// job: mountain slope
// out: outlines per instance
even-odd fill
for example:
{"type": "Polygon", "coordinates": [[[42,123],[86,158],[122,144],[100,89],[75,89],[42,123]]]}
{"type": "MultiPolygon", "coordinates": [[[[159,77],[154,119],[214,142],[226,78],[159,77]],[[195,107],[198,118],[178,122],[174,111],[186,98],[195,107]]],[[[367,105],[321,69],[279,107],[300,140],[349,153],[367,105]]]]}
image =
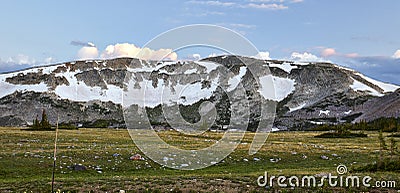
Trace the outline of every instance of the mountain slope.
{"type": "Polygon", "coordinates": [[[122,107],[134,105],[138,108],[146,108],[152,123],[159,124],[164,124],[167,120],[162,116],[161,105],[173,106],[178,104],[185,120],[193,123],[199,121],[198,109],[201,102],[207,100],[216,105],[217,114],[216,127],[224,127],[231,115],[230,108],[235,102],[229,102],[226,96],[237,91],[242,85],[250,99],[251,126],[255,128],[260,120],[260,103],[277,102],[275,125],[280,128],[291,128],[296,129],[307,128],[315,124],[342,122],[353,116],[350,121],[369,120],[382,116],[398,116],[399,112],[393,110],[388,114],[386,110],[373,109],[365,106],[372,106],[380,100],[384,100],[387,108],[398,101],[386,99],[393,97],[398,86],[380,82],[367,77],[355,71],[332,64],[326,63],[304,63],[288,61],[266,60],[259,60],[251,58],[232,56],[220,56],[203,59],[197,62],[182,61],[176,62],[171,61],[157,62],[126,58],[103,60],[78,61],[35,68],[0,75],[0,118],[2,125],[20,125],[29,124],[43,108],[50,112],[49,120],[54,122],[57,113],[62,115],[61,122],[88,123],[98,120],[110,120],[110,126],[120,127],[123,123],[122,107]],[[271,92],[273,83],[275,93],[271,92]],[[249,67],[257,70],[250,71],[249,67]]]}

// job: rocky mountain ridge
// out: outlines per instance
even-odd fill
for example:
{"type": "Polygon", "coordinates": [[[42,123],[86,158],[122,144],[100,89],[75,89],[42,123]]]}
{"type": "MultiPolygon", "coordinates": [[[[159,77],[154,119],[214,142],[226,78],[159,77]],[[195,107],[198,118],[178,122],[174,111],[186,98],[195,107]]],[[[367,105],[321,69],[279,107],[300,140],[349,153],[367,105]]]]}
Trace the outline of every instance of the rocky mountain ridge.
{"type": "Polygon", "coordinates": [[[28,69],[16,72],[0,74],[0,120],[0,124],[7,126],[13,125],[18,126],[30,124],[35,117],[43,108],[48,111],[50,121],[54,123],[57,114],[60,115],[61,122],[83,125],[89,125],[101,120],[111,127],[124,127],[124,118],[122,110],[124,106],[133,106],[146,109],[151,123],[157,125],[168,125],[162,113],[162,105],[178,106],[180,112],[186,121],[196,124],[200,119],[199,108],[202,102],[209,101],[216,106],[217,119],[213,127],[224,128],[231,116],[231,108],[236,101],[230,101],[228,96],[242,85],[250,102],[250,130],[256,126],[260,120],[260,105],[268,103],[276,103],[276,114],[274,126],[281,129],[305,129],[319,124],[371,120],[380,117],[399,116],[399,111],[394,108],[400,104],[398,86],[380,82],[369,78],[353,70],[329,63],[312,63],[272,60],[265,60],[236,56],[218,56],[203,59],[199,61],[146,61],[130,58],[120,58],[108,60],[98,60],[76,61],[28,69]]]}

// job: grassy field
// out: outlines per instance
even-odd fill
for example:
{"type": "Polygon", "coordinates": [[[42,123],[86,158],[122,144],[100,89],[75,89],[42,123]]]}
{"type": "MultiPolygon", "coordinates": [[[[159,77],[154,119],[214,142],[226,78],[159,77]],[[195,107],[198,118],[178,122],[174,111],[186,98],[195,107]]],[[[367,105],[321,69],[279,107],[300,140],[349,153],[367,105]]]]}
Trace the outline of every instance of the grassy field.
{"type": "MultiPolygon", "coordinates": [[[[313,138],[321,132],[284,132],[272,133],[263,147],[257,154],[251,156],[247,154],[254,133],[247,133],[241,144],[232,154],[216,165],[200,170],[188,171],[174,170],[163,167],[147,158],[140,152],[131,139],[127,130],[105,129],[80,129],[78,130],[59,130],[58,155],[55,177],[55,189],[61,192],[118,192],[122,190],[128,192],[260,192],[280,190],[284,192],[303,192],[307,190],[311,192],[368,191],[384,191],[397,192],[397,188],[332,188],[328,187],[307,189],[303,188],[258,187],[257,182],[258,176],[263,175],[265,171],[272,175],[298,176],[307,175],[325,175],[329,173],[336,175],[336,167],[340,164],[346,165],[350,171],[345,175],[370,176],[375,180],[395,181],[400,188],[400,172],[353,173],[352,169],[378,160],[379,154],[378,132],[367,132],[368,138],[340,139],[329,139],[313,138]],[[77,171],[69,168],[76,164],[80,164],[86,167],[86,171],[77,171]],[[141,154],[146,160],[130,160],[131,155],[141,154]],[[269,160],[273,158],[279,158],[278,162],[274,163],[269,160]],[[321,156],[326,156],[330,159],[322,159],[321,156]]],[[[19,128],[5,128],[0,128],[0,192],[50,192],[53,160],[54,131],[26,131],[19,128]]],[[[172,131],[165,131],[157,133],[168,143],[187,149],[205,147],[221,138],[221,133],[207,133],[200,137],[188,136],[172,131]]]]}

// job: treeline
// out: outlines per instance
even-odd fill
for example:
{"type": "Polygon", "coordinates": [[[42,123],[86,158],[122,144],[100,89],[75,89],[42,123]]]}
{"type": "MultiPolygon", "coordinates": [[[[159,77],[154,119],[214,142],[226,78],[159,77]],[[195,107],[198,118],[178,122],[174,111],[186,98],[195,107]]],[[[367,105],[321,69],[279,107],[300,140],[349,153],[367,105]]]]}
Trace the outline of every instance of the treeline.
{"type": "MultiPolygon", "coordinates": [[[[42,113],[41,120],[39,120],[39,116],[37,115],[32,124],[29,128],[28,130],[46,131],[55,129],[50,123],[47,116],[46,112],[43,108],[42,113]]],[[[77,129],[76,125],[68,123],[62,123],[58,125],[59,130],[60,129],[69,129],[67,130],[73,129],[77,129]]]]}
{"type": "Polygon", "coordinates": [[[369,122],[363,121],[357,123],[351,124],[353,123],[345,123],[333,125],[323,124],[325,125],[319,125],[311,129],[311,130],[320,131],[329,131],[334,130],[339,132],[344,131],[354,130],[355,131],[375,131],[392,132],[396,132],[400,131],[400,118],[380,118],[369,122]]]}

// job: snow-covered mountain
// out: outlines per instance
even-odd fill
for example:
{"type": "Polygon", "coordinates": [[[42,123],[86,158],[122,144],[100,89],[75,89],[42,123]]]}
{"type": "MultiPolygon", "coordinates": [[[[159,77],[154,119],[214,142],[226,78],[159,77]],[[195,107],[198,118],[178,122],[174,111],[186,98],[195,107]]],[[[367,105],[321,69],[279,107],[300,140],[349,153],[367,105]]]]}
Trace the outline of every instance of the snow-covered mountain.
{"type": "MultiPolygon", "coordinates": [[[[0,125],[20,125],[29,124],[43,108],[47,110],[51,121],[55,121],[57,114],[60,115],[61,122],[68,122],[86,124],[91,124],[99,120],[106,121],[112,126],[120,126],[124,124],[122,112],[122,107],[135,106],[139,108],[146,108],[150,121],[155,124],[162,124],[166,122],[160,109],[161,105],[178,106],[183,117],[190,122],[198,122],[200,117],[198,109],[202,101],[211,101],[216,107],[218,116],[215,127],[223,127],[231,115],[230,108],[233,102],[223,93],[231,93],[242,88],[250,100],[251,121],[250,125],[256,125],[261,120],[259,104],[275,101],[277,105],[275,126],[283,128],[305,128],[311,125],[344,121],[356,121],[362,119],[370,120],[373,116],[363,116],[371,113],[362,104],[370,104],[374,100],[382,100],[388,95],[393,95],[399,86],[381,82],[365,76],[353,70],[329,63],[309,63],[288,61],[266,60],[233,56],[218,56],[204,59],[200,61],[165,61],[161,62],[145,61],[129,58],[122,58],[107,60],[99,60],[77,61],[28,69],[16,72],[0,74],[0,125]]],[[[389,115],[380,113],[384,116],[398,116],[399,112],[389,115]]],[[[374,118],[381,116],[375,113],[374,118]]]]}

